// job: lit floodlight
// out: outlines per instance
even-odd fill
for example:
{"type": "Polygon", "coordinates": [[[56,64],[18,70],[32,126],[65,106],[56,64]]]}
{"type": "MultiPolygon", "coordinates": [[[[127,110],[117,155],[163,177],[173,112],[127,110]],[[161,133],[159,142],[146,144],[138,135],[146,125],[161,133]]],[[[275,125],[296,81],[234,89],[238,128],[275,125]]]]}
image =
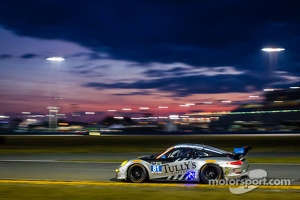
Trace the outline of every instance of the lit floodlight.
{"type": "Polygon", "coordinates": [[[178,106],[182,107],[189,107],[189,105],[185,104],[182,104],[178,106]]]}
{"type": "Polygon", "coordinates": [[[141,107],[138,109],[143,110],[149,110],[149,107],[141,107]]]}
{"type": "Polygon", "coordinates": [[[250,95],[249,98],[259,98],[259,96],[257,95],[250,95]]]}
{"type": "Polygon", "coordinates": [[[50,58],[46,58],[46,60],[50,61],[59,62],[66,60],[62,57],[48,57],[50,58]]]}
{"type": "Polygon", "coordinates": [[[94,112],[88,112],[90,111],[84,113],[87,115],[94,115],[96,113],[94,112]]]}
{"type": "Polygon", "coordinates": [[[194,106],[196,104],[194,103],[186,103],[186,105],[190,106],[194,106]]]}
{"type": "Polygon", "coordinates": [[[282,48],[265,48],[261,49],[262,51],[269,52],[276,52],[283,51],[286,49],[282,48]]]}
{"type": "Polygon", "coordinates": [[[275,89],[270,88],[266,88],[262,91],[268,92],[275,91],[275,89]]]}
{"type": "Polygon", "coordinates": [[[225,103],[231,103],[233,101],[227,100],[223,100],[220,102],[225,103]]]}
{"type": "Polygon", "coordinates": [[[157,108],[163,109],[167,109],[169,107],[167,106],[160,106],[157,108]]]}

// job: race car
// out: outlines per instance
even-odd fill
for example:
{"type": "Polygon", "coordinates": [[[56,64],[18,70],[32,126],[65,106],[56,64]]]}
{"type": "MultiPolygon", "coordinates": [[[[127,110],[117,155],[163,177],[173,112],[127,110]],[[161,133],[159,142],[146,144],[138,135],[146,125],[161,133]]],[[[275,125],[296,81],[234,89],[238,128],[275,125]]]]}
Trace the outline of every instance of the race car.
{"type": "Polygon", "coordinates": [[[116,178],[119,180],[128,181],[136,183],[139,183],[147,181],[188,181],[204,183],[208,183],[212,180],[216,181],[222,179],[238,179],[243,177],[249,170],[249,164],[245,158],[249,150],[253,148],[251,146],[238,148],[235,148],[233,153],[216,148],[211,146],[199,144],[179,144],[169,148],[164,151],[152,155],[137,157],[139,158],[124,161],[116,170],[116,178]]]}

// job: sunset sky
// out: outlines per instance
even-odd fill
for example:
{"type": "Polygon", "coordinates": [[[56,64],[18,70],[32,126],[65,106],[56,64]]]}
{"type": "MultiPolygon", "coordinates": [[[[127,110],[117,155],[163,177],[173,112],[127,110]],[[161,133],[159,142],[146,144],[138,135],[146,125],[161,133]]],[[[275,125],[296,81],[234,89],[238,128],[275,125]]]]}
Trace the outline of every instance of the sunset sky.
{"type": "Polygon", "coordinates": [[[265,87],[286,89],[292,86],[300,86],[300,14],[299,10],[300,2],[291,0],[245,0],[226,0],[222,1],[212,0],[125,0],[84,0],[7,0],[0,3],[0,114],[25,112],[23,111],[46,113],[49,105],[59,105],[64,113],[79,111],[107,112],[107,110],[116,110],[120,111],[124,108],[131,108],[131,112],[138,111],[142,107],[149,107],[151,111],[173,112],[200,111],[215,111],[230,110],[246,102],[259,100],[250,99],[249,95],[258,95],[263,98],[262,94],[265,87]],[[274,53],[268,53],[260,50],[265,47],[285,47],[285,51],[274,53]],[[53,56],[65,57],[65,61],[58,63],[45,60],[53,56]],[[188,103],[194,103],[189,107],[183,107],[188,103]],[[158,108],[165,105],[169,108],[158,108]]]}

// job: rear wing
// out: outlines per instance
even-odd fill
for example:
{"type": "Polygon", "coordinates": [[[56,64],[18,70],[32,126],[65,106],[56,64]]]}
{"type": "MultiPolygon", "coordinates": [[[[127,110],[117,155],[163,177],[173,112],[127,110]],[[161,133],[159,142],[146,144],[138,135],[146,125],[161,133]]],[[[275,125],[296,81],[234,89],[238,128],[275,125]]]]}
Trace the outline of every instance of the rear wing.
{"type": "Polygon", "coordinates": [[[234,154],[238,155],[240,158],[246,157],[249,151],[252,150],[252,146],[244,146],[246,147],[234,148],[234,154]]]}

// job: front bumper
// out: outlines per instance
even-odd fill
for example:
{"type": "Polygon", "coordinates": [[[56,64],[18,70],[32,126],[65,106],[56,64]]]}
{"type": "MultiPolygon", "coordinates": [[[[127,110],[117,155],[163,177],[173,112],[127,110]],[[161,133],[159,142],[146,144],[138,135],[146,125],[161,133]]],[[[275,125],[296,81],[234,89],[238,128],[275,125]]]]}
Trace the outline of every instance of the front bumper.
{"type": "Polygon", "coordinates": [[[120,167],[115,170],[116,172],[116,178],[119,180],[126,180],[127,175],[126,171],[124,167],[120,167]]]}

